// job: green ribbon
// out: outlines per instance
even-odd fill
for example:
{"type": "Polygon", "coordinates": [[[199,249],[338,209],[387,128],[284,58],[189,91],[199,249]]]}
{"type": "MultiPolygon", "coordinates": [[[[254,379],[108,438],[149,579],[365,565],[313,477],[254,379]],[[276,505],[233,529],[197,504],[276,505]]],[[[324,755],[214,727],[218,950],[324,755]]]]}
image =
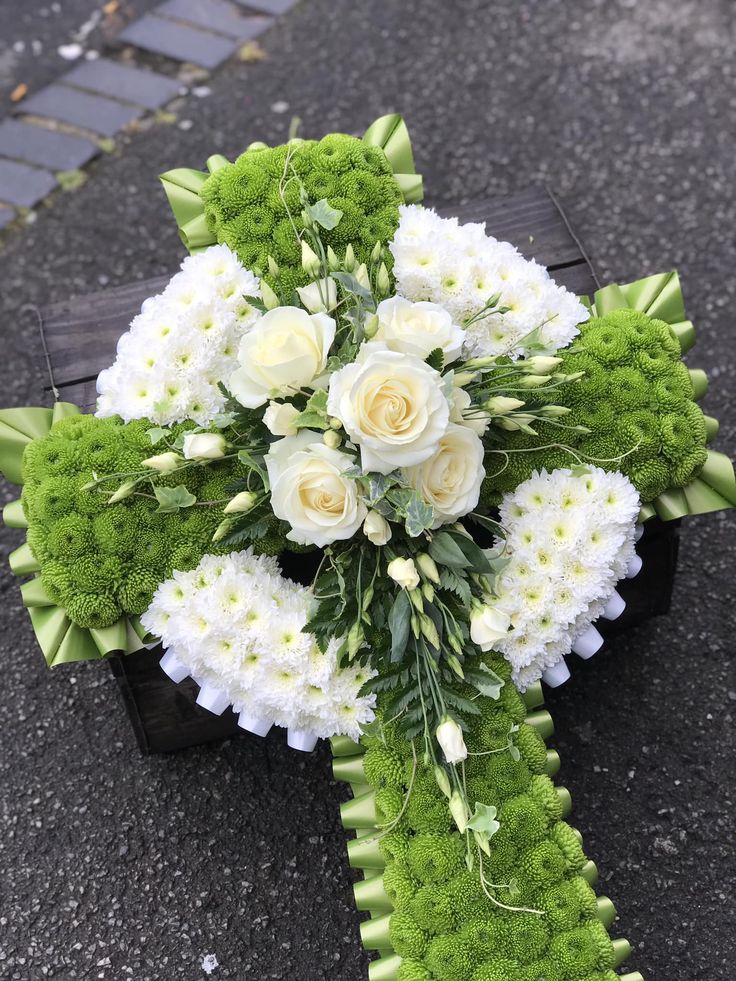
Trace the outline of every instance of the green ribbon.
{"type": "MultiPolygon", "coordinates": [[[[628,284],[612,284],[597,291],[587,302],[593,316],[602,316],[619,309],[634,309],[667,323],[679,341],[684,355],[695,343],[695,328],[686,316],[680,281],[676,270],[647,277],[628,284]]],[[[649,503],[642,506],[639,519],[641,523],[657,515],[663,520],[674,520],[690,515],[706,513],[736,507],[736,479],[732,462],[723,454],[709,449],[706,461],[699,475],[683,488],[670,488],[649,503]]],[[[699,400],[706,394],[708,383],[706,373],[700,369],[690,369],[695,399],[699,400]]],[[[709,416],[705,416],[707,442],[714,438],[718,430],[718,421],[709,416]]]]}
{"type": "MultiPolygon", "coordinates": [[[[113,652],[133,653],[153,639],[142,626],[138,617],[123,617],[105,629],[83,628],[71,622],[65,610],[53,602],[46,592],[39,574],[41,568],[26,541],[9,556],[11,571],[17,576],[33,576],[20,587],[23,605],[27,608],[36,637],[48,666],[85,660],[97,660],[113,652]]],[[[10,482],[23,484],[22,459],[25,448],[33,439],[43,438],[59,420],[81,413],[80,409],[72,403],[57,402],[52,409],[33,407],[0,410],[0,470],[10,482]]],[[[3,520],[9,527],[28,528],[20,499],[7,504],[3,511],[3,520]]]]}
{"type": "MultiPolygon", "coordinates": [[[[207,171],[184,168],[173,169],[159,176],[176,221],[182,242],[191,254],[196,254],[215,244],[217,240],[207,225],[200,193],[202,186],[211,174],[230,163],[224,156],[217,154],[207,159],[207,171]]],[[[421,176],[416,174],[409,134],[402,116],[398,114],[390,114],[377,119],[368,129],[362,138],[366,144],[383,149],[394,172],[394,176],[404,197],[405,203],[417,203],[423,199],[423,185],[421,176]]],[[[262,148],[266,145],[259,142],[252,144],[249,148],[262,148]]]]}

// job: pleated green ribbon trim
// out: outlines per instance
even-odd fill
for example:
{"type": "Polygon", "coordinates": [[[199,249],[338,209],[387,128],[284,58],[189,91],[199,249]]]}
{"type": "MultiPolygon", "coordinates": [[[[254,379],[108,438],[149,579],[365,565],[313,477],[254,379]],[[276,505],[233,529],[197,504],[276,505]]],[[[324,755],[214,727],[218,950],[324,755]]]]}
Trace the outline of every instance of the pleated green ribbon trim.
{"type": "MultiPolygon", "coordinates": [[[[201,188],[210,175],[230,162],[220,154],[209,157],[206,171],[184,168],[173,169],[160,176],[168,201],[174,215],[182,241],[190,253],[195,254],[215,244],[217,240],[208,227],[200,194],[201,188]]],[[[400,114],[390,114],[377,119],[367,130],[363,137],[364,143],[383,149],[394,173],[395,178],[406,203],[419,203],[423,197],[423,186],[422,177],[416,173],[409,134],[405,122],[400,114]]],[[[264,144],[257,142],[251,144],[248,149],[263,148],[264,144]]]]}
{"type": "MultiPolygon", "coordinates": [[[[54,603],[47,594],[39,575],[40,567],[27,542],[10,554],[9,561],[12,572],[18,577],[33,576],[20,587],[23,605],[27,608],[36,637],[48,666],[102,658],[113,652],[132,653],[141,649],[151,639],[137,617],[121,617],[115,624],[103,629],[83,628],[71,622],[64,609],[54,603]]],[[[25,448],[32,440],[44,437],[57,422],[82,411],[73,403],[57,402],[53,408],[29,407],[0,410],[0,470],[11,483],[23,484],[22,459],[25,448]]],[[[3,520],[9,527],[28,528],[20,499],[7,504],[3,511],[3,520]]]]}
{"type": "MultiPolygon", "coordinates": [[[[695,329],[691,321],[687,319],[679,277],[675,270],[650,276],[624,285],[612,284],[597,291],[587,302],[593,316],[603,316],[618,309],[634,309],[667,323],[679,341],[684,355],[695,345],[695,329]]],[[[736,507],[736,478],[731,460],[721,453],[709,449],[707,459],[699,475],[683,488],[670,488],[651,502],[642,506],[639,521],[645,521],[657,515],[661,520],[674,520],[690,515],[701,514],[736,507]]],[[[690,369],[696,401],[701,399],[707,390],[707,377],[701,369],[690,369]]],[[[705,415],[707,439],[712,440],[718,432],[718,420],[705,415]]]]}

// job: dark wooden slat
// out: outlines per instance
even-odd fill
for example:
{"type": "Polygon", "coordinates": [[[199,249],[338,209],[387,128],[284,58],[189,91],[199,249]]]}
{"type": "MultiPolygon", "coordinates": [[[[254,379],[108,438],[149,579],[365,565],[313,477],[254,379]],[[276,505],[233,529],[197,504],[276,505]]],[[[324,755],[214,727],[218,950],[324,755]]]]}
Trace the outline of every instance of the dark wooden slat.
{"type": "MultiPolygon", "coordinates": [[[[164,276],[94,293],[48,307],[43,313],[43,326],[54,382],[64,396],[90,411],[95,401],[94,385],[85,384],[113,362],[117,342],[146,298],[162,290],[168,279],[164,276]]],[[[578,293],[591,293],[596,285],[590,267],[556,203],[544,188],[533,187],[505,198],[479,201],[456,208],[450,207],[439,210],[444,215],[457,214],[461,221],[485,221],[488,233],[511,242],[527,257],[535,259],[552,270],[557,281],[578,293]]]]}

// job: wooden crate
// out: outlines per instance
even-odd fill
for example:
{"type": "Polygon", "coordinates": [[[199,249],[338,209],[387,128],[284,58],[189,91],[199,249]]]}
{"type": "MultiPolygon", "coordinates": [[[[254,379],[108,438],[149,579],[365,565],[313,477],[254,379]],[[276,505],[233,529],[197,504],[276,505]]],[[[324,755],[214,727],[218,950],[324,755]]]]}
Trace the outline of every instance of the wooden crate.
{"type": "MultiPolygon", "coordinates": [[[[85,411],[94,411],[96,399],[95,381],[99,371],[113,363],[117,342],[146,298],[162,290],[168,281],[168,276],[110,289],[48,307],[42,313],[42,333],[51,377],[48,389],[57,398],[76,403],[85,411]]],[[[219,718],[195,705],[197,686],[189,680],[175,686],[159,668],[160,648],[125,656],[112,656],[108,661],[120,686],[142,753],[170,751],[234,735],[239,732],[234,715],[229,710],[219,718]]],[[[485,221],[488,233],[514,244],[525,256],[545,265],[558,282],[578,294],[591,294],[600,286],[589,261],[556,200],[546,188],[534,187],[504,198],[483,200],[459,207],[440,209],[440,213],[458,216],[462,222],[485,221]]],[[[621,584],[620,591],[628,606],[619,620],[599,626],[606,637],[668,611],[677,557],[677,529],[674,523],[665,524],[656,519],[648,522],[638,550],[645,563],[638,578],[621,584]]],[[[311,579],[308,556],[289,556],[286,574],[304,581],[311,579]]]]}

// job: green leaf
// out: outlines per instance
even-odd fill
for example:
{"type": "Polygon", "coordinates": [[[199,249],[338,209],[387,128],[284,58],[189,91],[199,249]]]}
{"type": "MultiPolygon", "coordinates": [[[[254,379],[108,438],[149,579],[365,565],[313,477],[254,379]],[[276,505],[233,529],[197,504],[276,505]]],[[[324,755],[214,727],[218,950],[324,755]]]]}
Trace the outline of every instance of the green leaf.
{"type": "Polygon", "coordinates": [[[405,652],[409,636],[412,608],[408,593],[402,588],[393,603],[389,616],[389,626],[391,633],[391,663],[400,662],[405,652]]]}
{"type": "Polygon", "coordinates": [[[233,425],[235,421],[235,417],[234,414],[227,412],[223,412],[217,414],[212,421],[212,424],[219,429],[225,429],[233,425]]]}
{"type": "Polygon", "coordinates": [[[331,206],[326,199],[321,199],[313,205],[307,205],[306,210],[312,219],[326,230],[331,231],[337,226],[343,215],[342,211],[331,206]]]}
{"type": "Polygon", "coordinates": [[[500,824],[496,819],[497,810],[495,806],[490,806],[476,801],[475,809],[473,814],[467,823],[467,827],[471,830],[486,834],[490,839],[500,828],[500,824]]]}
{"type": "Polygon", "coordinates": [[[242,449],[238,453],[238,460],[247,467],[253,470],[258,474],[267,490],[270,488],[268,473],[262,458],[252,456],[248,450],[242,449]]]}
{"type": "Polygon", "coordinates": [[[438,347],[433,349],[425,359],[425,362],[432,368],[437,371],[441,371],[444,365],[444,353],[442,349],[438,347]]]}
{"type": "Polygon", "coordinates": [[[150,427],[146,432],[153,446],[154,446],[170,434],[170,430],[168,428],[158,427],[150,427]]]}
{"type": "Polygon", "coordinates": [[[472,684],[482,695],[496,700],[500,697],[501,691],[505,683],[494,671],[481,661],[477,666],[477,670],[466,673],[466,680],[472,684]]]}
{"type": "Polygon", "coordinates": [[[471,539],[460,532],[447,531],[447,533],[467,559],[468,565],[474,572],[487,575],[491,573],[492,569],[490,564],[482,549],[471,539]]]}
{"type": "Polygon", "coordinates": [[[411,537],[417,537],[434,523],[434,512],[433,507],[425,502],[419,494],[414,494],[406,509],[406,517],[405,526],[407,534],[411,537]]]}
{"type": "Polygon", "coordinates": [[[182,508],[188,507],[196,503],[196,497],[188,491],[186,487],[181,484],[173,488],[165,487],[155,487],[154,492],[159,504],[157,511],[160,513],[170,513],[175,512],[182,508]]]}
{"type": "Polygon", "coordinates": [[[324,389],[318,389],[312,394],[307,402],[305,409],[295,418],[294,424],[297,429],[305,428],[325,430],[329,428],[327,409],[328,392],[324,389]]]}
{"type": "Polygon", "coordinates": [[[335,272],[331,275],[343,288],[347,292],[353,294],[370,306],[373,306],[373,297],[371,292],[361,285],[357,279],[351,273],[335,272]]]}
{"type": "Polygon", "coordinates": [[[447,532],[441,532],[433,538],[428,547],[429,555],[441,566],[447,566],[451,568],[460,569],[469,568],[472,564],[452,536],[447,532]]]}

